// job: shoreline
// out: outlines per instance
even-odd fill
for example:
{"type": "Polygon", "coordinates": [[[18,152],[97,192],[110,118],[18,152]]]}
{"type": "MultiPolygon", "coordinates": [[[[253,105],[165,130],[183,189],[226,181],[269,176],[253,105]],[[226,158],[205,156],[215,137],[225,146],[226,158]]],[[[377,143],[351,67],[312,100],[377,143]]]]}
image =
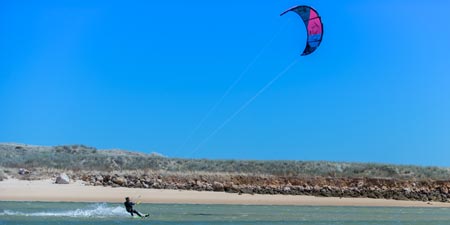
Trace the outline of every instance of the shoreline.
{"type": "Polygon", "coordinates": [[[32,201],[55,202],[97,202],[122,203],[127,195],[131,197],[133,201],[145,203],[162,204],[221,204],[244,205],[286,205],[309,206],[328,206],[393,207],[443,207],[450,208],[450,203],[436,202],[410,201],[382,199],[362,198],[317,197],[313,196],[297,195],[279,195],[243,194],[219,192],[180,190],[151,189],[118,187],[88,186],[81,181],[72,182],[69,184],[55,184],[52,179],[30,181],[13,179],[7,179],[0,182],[0,201],[32,201]]]}

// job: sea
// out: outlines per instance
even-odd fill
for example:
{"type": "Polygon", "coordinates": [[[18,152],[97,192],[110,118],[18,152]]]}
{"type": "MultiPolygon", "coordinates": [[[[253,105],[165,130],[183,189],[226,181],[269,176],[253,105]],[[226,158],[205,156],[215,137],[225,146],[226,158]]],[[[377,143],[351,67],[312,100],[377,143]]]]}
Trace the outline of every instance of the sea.
{"type": "Polygon", "coordinates": [[[51,224],[110,225],[141,224],[164,225],[231,225],[273,225],[284,224],[288,225],[301,224],[339,225],[366,224],[381,225],[388,224],[429,225],[450,224],[450,208],[412,208],[390,207],[352,207],[294,206],[222,205],[180,204],[140,204],[135,207],[139,212],[151,214],[148,218],[142,219],[133,218],[125,210],[121,204],[105,203],[65,203],[43,202],[10,202],[0,201],[0,225],[47,225],[51,224]]]}

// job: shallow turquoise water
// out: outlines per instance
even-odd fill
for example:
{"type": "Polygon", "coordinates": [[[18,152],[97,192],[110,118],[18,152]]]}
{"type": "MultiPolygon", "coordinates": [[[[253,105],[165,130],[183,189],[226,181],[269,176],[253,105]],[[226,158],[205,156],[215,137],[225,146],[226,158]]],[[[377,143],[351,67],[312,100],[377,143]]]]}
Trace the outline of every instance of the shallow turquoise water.
{"type": "Polygon", "coordinates": [[[195,205],[173,204],[140,204],[135,208],[139,211],[152,214],[149,219],[132,219],[120,204],[103,203],[99,204],[89,203],[59,203],[37,202],[0,202],[0,225],[19,224],[39,225],[50,224],[94,224],[98,225],[115,224],[148,224],[161,225],[186,224],[193,225],[216,224],[257,225],[296,224],[321,224],[325,225],[344,224],[375,224],[379,225],[388,224],[415,224],[419,225],[450,224],[450,208],[408,208],[386,207],[325,207],[303,206],[256,206],[234,205],[195,205]]]}

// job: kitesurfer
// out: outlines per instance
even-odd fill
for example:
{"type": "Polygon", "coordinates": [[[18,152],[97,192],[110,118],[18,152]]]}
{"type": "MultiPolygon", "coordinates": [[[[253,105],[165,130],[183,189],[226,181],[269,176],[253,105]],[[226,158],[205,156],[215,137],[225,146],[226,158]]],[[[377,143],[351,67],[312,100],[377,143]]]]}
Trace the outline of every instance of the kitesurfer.
{"type": "Polygon", "coordinates": [[[127,213],[128,212],[132,215],[130,216],[134,216],[134,214],[136,214],[140,217],[142,218],[143,217],[147,217],[150,215],[148,214],[141,215],[138,211],[137,212],[134,208],[133,210],[133,205],[135,205],[135,203],[131,202],[129,197],[126,197],[125,199],[126,201],[124,203],[127,213]]]}

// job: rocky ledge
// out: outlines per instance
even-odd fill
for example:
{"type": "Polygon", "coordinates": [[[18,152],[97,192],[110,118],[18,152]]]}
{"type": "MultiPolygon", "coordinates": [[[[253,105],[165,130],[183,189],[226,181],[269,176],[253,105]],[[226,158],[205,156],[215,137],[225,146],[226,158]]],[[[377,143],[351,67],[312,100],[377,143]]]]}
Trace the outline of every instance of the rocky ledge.
{"type": "Polygon", "coordinates": [[[449,191],[450,185],[450,181],[425,180],[417,181],[393,179],[373,178],[353,178],[315,177],[311,178],[297,177],[290,177],[231,175],[191,175],[187,176],[181,175],[130,175],[108,174],[83,174],[73,178],[84,180],[87,185],[119,187],[138,188],[165,189],[207,191],[226,192],[244,194],[261,194],[304,195],[328,197],[354,197],[384,199],[448,202],[450,197],[449,191]]]}

